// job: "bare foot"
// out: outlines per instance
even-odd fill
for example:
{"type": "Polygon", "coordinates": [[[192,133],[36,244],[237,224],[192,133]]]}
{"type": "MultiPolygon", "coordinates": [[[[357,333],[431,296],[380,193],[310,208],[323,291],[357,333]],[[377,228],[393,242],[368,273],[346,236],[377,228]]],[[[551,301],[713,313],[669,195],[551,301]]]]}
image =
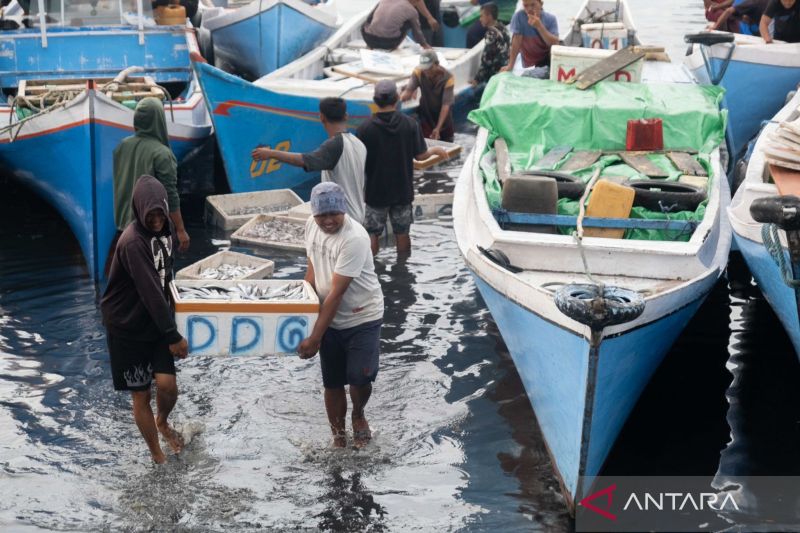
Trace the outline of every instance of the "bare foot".
{"type": "Polygon", "coordinates": [[[331,447],[335,448],[347,448],[347,440],[344,434],[334,435],[332,441],[331,447]]]}
{"type": "Polygon", "coordinates": [[[184,442],[182,436],[176,431],[166,422],[162,424],[157,424],[158,430],[167,442],[174,453],[179,453],[183,450],[184,442]]]}
{"type": "Polygon", "coordinates": [[[167,460],[166,456],[163,452],[159,450],[159,451],[160,452],[156,453],[151,452],[151,456],[153,460],[154,463],[159,464],[165,464],[167,460]]]}
{"type": "Polygon", "coordinates": [[[372,436],[369,425],[365,417],[361,417],[352,419],[354,438],[354,446],[359,449],[365,447],[370,441],[372,436]]]}

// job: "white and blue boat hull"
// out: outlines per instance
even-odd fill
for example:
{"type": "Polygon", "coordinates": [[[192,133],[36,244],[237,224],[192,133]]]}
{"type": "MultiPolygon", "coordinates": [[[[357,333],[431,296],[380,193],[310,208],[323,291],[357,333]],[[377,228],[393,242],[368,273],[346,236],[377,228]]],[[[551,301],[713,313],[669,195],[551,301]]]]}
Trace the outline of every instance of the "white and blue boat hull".
{"type": "MultiPolygon", "coordinates": [[[[116,231],[113,212],[113,151],[122,139],[133,134],[133,112],[92,90],[87,90],[64,108],[27,121],[18,133],[14,130],[0,137],[0,163],[19,181],[35,192],[58,211],[71,229],[83,252],[89,275],[101,280],[109,248],[116,231]]],[[[201,128],[179,124],[168,120],[171,148],[179,160],[204,141],[210,133],[210,125],[201,128]]],[[[186,109],[175,111],[179,115],[192,112],[186,109]]],[[[9,111],[0,109],[0,118],[9,111]]]]}
{"type": "MultiPolygon", "coordinates": [[[[735,241],[746,262],[755,281],[786,331],[800,360],[800,320],[798,316],[797,301],[794,290],[785,283],[780,269],[764,244],[762,236],[763,225],[755,221],[749,211],[753,201],[762,198],[779,196],[780,192],[775,184],[766,179],[769,174],[763,150],[770,136],[782,121],[795,120],[800,116],[800,95],[796,95],[788,104],[783,107],[763,129],[756,142],[749,161],[744,179],[733,199],[729,210],[735,241]]],[[[791,265],[786,237],[783,231],[778,231],[786,265],[791,265]]]]}
{"type": "MultiPolygon", "coordinates": [[[[722,105],[728,112],[726,137],[731,161],[736,161],[743,155],[748,143],[761,129],[762,122],[771,118],[785,103],[787,94],[800,83],[800,44],[764,44],[760,37],[737,35],[734,49],[726,69],[718,84],[726,90],[722,105]]],[[[717,74],[723,71],[731,44],[720,44],[712,46],[707,52],[709,65],[704,64],[699,45],[695,45],[692,54],[686,58],[685,64],[699,83],[711,84],[717,74]]]]}
{"type": "Polygon", "coordinates": [[[233,10],[207,10],[203,17],[202,28],[209,36],[216,65],[250,80],[259,78],[287,64],[318,46],[335,31],[336,17],[321,7],[314,7],[300,0],[257,0],[233,10]]]}

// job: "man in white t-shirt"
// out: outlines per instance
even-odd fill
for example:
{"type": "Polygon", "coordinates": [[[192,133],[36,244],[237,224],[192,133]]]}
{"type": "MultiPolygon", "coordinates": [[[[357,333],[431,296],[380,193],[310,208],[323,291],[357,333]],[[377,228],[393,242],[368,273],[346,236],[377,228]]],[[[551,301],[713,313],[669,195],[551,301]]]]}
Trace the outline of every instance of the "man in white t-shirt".
{"type": "Polygon", "coordinates": [[[384,308],[383,295],[374,267],[369,236],[361,224],[357,223],[347,214],[345,192],[334,182],[324,182],[312,188],[310,204],[313,216],[306,222],[305,237],[308,265],[305,280],[313,285],[321,301],[319,316],[309,337],[301,342],[298,349],[301,358],[312,358],[319,350],[325,394],[325,406],[332,431],[334,447],[345,447],[347,443],[345,428],[347,405],[345,386],[348,384],[352,403],[352,422],[355,446],[361,448],[369,442],[372,435],[364,413],[378,370],[380,334],[384,308]]]}
{"type": "Polygon", "coordinates": [[[316,149],[305,153],[286,152],[263,147],[254,148],[251,155],[255,161],[273,159],[302,168],[308,172],[321,171],[321,182],[331,181],[341,186],[345,193],[347,204],[347,214],[361,224],[364,220],[365,212],[364,190],[365,184],[365,168],[367,153],[365,145],[354,135],[348,132],[348,119],[345,100],[338,97],[328,97],[321,100],[319,106],[320,120],[329,138],[316,149]]]}

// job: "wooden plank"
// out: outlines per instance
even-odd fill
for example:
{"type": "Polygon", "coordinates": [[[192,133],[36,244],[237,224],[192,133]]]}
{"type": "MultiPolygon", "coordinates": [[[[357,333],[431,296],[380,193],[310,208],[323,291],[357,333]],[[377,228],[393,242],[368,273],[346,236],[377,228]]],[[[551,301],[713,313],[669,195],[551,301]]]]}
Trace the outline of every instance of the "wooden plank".
{"type": "Polygon", "coordinates": [[[503,138],[499,137],[495,140],[494,145],[496,155],[497,177],[501,184],[505,182],[510,176],[512,170],[509,158],[507,143],[503,138]]]}
{"type": "Polygon", "coordinates": [[[793,195],[800,196],[800,170],[794,170],[771,164],[769,164],[769,171],[781,195],[793,195]]]}
{"type": "Polygon", "coordinates": [[[602,151],[574,151],[570,157],[558,170],[563,171],[573,171],[589,167],[597,161],[602,155],[602,151]]]}
{"type": "Polygon", "coordinates": [[[668,152],[667,156],[678,169],[684,174],[699,176],[706,176],[708,175],[705,169],[690,155],[684,152],[668,152]]]}
{"type": "Polygon", "coordinates": [[[454,143],[438,140],[429,139],[425,138],[428,148],[436,146],[441,146],[447,151],[447,157],[445,158],[438,155],[434,155],[424,160],[420,161],[414,160],[413,164],[415,170],[423,170],[448,160],[456,156],[461,152],[462,148],[461,146],[454,143]]]}
{"type": "Polygon", "coordinates": [[[647,152],[622,152],[620,155],[624,162],[639,172],[650,177],[663,178],[669,177],[669,172],[666,171],[652,162],[647,156],[647,152]]]}
{"type": "Polygon", "coordinates": [[[765,157],[765,161],[770,164],[778,166],[784,168],[794,170],[800,170],[800,163],[794,163],[768,157],[765,157]]]}
{"type": "Polygon", "coordinates": [[[587,89],[620,70],[645,57],[646,53],[631,46],[629,46],[596,63],[569,80],[565,83],[574,83],[578,89],[583,90],[587,89]]]}
{"type": "Polygon", "coordinates": [[[561,145],[554,147],[545,155],[540,160],[535,163],[534,168],[543,169],[551,169],[567,155],[573,150],[573,147],[568,145],[561,145]]]}

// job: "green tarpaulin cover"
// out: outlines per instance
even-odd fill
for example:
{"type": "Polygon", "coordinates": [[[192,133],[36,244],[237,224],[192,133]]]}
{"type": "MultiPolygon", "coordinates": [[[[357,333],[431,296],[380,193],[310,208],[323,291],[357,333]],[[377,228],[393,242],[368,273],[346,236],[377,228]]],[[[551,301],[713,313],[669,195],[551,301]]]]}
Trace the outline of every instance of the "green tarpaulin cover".
{"type": "MultiPolygon", "coordinates": [[[[663,124],[664,147],[668,150],[690,150],[699,152],[695,157],[712,177],[709,155],[723,141],[727,113],[718,109],[724,90],[718,87],[683,84],[650,84],[601,82],[584,91],[562,83],[501,74],[491,79],[483,95],[480,107],[469,114],[469,119],[489,131],[488,153],[497,136],[505,139],[509,149],[509,157],[515,170],[531,169],[553,146],[570,145],[576,150],[623,151],[625,147],[628,120],[659,117],[663,124]]],[[[618,155],[605,155],[590,167],[572,173],[587,182],[595,169],[601,168],[601,176],[623,176],[633,179],[648,178],[622,162],[618,155]]],[[[491,152],[481,160],[488,200],[492,208],[500,208],[501,190],[491,152]]],[[[638,207],[632,210],[630,218],[701,220],[705,210],[705,202],[695,212],[657,213],[638,207]]],[[[656,230],[628,230],[625,238],[687,240],[691,236],[656,230]]],[[[651,154],[648,159],[669,173],[668,180],[677,180],[682,173],[662,154],[651,154]]],[[[559,214],[573,215],[578,213],[578,202],[560,198],[558,205],[559,214]]],[[[568,158],[550,167],[557,170],[568,158]]]]}

